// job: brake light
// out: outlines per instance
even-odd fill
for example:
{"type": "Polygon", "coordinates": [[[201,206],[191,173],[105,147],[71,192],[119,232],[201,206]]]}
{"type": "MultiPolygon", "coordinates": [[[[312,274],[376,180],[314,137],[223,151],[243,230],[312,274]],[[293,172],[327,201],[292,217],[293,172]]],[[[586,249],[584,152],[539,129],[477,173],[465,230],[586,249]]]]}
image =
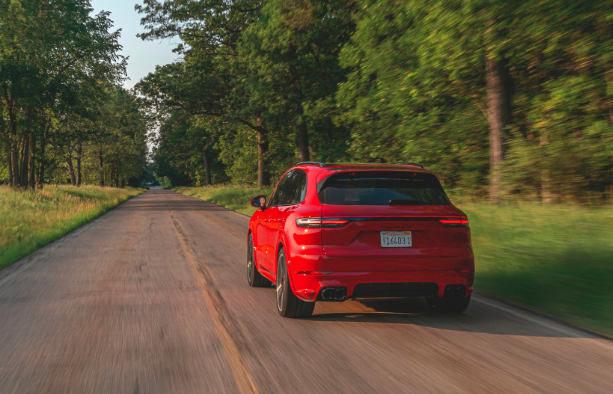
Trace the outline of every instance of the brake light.
{"type": "Polygon", "coordinates": [[[296,219],[296,222],[297,226],[301,227],[305,227],[312,228],[312,227],[319,228],[321,227],[321,218],[319,217],[308,217],[306,218],[302,218],[296,219]]]}
{"type": "Polygon", "coordinates": [[[439,221],[444,227],[453,228],[468,228],[469,226],[469,222],[467,218],[451,218],[449,219],[440,219],[439,221]]]}
{"type": "Polygon", "coordinates": [[[308,218],[300,218],[296,220],[296,224],[300,227],[317,228],[340,228],[346,226],[349,222],[349,220],[336,218],[306,217],[308,218]]]}

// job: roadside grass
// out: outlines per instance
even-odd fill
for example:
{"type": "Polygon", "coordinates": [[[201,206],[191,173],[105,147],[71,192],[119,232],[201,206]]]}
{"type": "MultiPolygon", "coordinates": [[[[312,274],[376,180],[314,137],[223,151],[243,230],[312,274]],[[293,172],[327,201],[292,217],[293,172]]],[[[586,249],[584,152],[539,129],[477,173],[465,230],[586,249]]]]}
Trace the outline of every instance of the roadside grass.
{"type": "Polygon", "coordinates": [[[250,199],[257,195],[266,195],[268,200],[273,189],[272,187],[259,189],[259,188],[243,186],[229,186],[188,187],[182,187],[172,188],[176,192],[195,197],[221,206],[228,209],[251,216],[256,209],[249,204],[250,199]]]}
{"type": "MultiPolygon", "coordinates": [[[[476,290],[484,294],[549,315],[582,327],[613,336],[613,207],[587,208],[575,206],[544,206],[537,204],[511,204],[496,206],[472,202],[457,205],[469,215],[476,261],[476,290]]],[[[259,194],[270,195],[272,189],[234,186],[214,186],[195,188],[178,188],[174,191],[203,199],[244,214],[250,215],[256,210],[249,205],[249,198],[259,194]]]]}
{"type": "Polygon", "coordinates": [[[497,207],[485,204],[468,204],[461,206],[470,219],[476,262],[476,280],[475,287],[479,292],[547,314],[579,326],[613,336],[613,211],[612,207],[600,208],[585,208],[574,206],[545,206],[533,204],[515,204],[497,207]]]}
{"type": "Polygon", "coordinates": [[[77,187],[69,186],[56,186],[46,185],[43,190],[29,191],[14,191],[5,186],[0,186],[0,269],[29,254],[41,247],[57,239],[99,216],[124,201],[143,192],[145,190],[132,188],[122,189],[106,187],[86,186],[77,187]]]}

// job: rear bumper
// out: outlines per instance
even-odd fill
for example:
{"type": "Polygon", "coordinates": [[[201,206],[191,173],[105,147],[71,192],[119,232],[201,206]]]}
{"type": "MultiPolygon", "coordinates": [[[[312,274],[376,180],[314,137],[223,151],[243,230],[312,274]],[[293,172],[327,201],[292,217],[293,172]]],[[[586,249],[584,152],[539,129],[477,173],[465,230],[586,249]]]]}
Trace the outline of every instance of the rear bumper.
{"type": "MultiPolygon", "coordinates": [[[[436,284],[437,288],[434,292],[438,297],[443,296],[447,285],[464,285],[466,290],[466,295],[471,293],[474,280],[474,256],[471,248],[467,248],[467,253],[455,256],[421,256],[392,258],[388,257],[369,256],[359,257],[341,257],[325,255],[320,247],[305,248],[295,249],[299,253],[292,253],[288,260],[288,265],[292,290],[297,297],[305,301],[316,301],[322,289],[328,287],[346,287],[346,298],[354,298],[354,290],[356,285],[360,284],[389,283],[407,283],[406,288],[410,290],[415,287],[419,287],[417,283],[428,283],[428,294],[432,294],[431,288],[432,284],[436,284]]],[[[403,286],[387,285],[390,289],[403,286]]],[[[364,286],[374,288],[381,286],[364,286]]]]}
{"type": "Polygon", "coordinates": [[[321,289],[327,287],[347,287],[347,298],[353,298],[355,286],[359,284],[382,283],[435,283],[438,287],[437,293],[439,297],[443,296],[446,286],[451,285],[463,285],[466,289],[466,295],[471,294],[474,280],[474,269],[458,270],[416,271],[382,271],[338,272],[315,273],[309,272],[294,272],[291,279],[294,293],[297,297],[305,301],[315,301],[320,293],[321,289]]]}

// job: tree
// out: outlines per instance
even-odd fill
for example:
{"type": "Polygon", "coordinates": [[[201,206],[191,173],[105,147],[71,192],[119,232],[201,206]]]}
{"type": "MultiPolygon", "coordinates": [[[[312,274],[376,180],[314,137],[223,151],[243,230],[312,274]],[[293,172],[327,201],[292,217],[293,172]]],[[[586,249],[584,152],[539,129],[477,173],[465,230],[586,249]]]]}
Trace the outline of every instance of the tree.
{"type": "Polygon", "coordinates": [[[276,0],[267,2],[262,9],[262,14],[257,23],[253,23],[244,33],[240,53],[248,59],[247,75],[249,79],[248,86],[253,101],[264,102],[268,113],[266,117],[267,123],[275,124],[279,129],[293,124],[297,154],[300,161],[310,161],[308,125],[314,128],[316,133],[334,133],[335,126],[330,121],[330,113],[334,111],[335,95],[338,83],[344,80],[346,72],[339,64],[338,55],[343,44],[348,41],[354,27],[351,18],[353,7],[353,1],[311,1],[285,2],[276,0]]]}
{"type": "Polygon", "coordinates": [[[35,187],[36,167],[44,169],[44,149],[48,143],[49,129],[53,123],[53,119],[65,117],[78,100],[80,89],[97,81],[118,82],[125,71],[125,61],[117,52],[121,49],[118,43],[119,31],[110,31],[112,25],[107,12],[92,16],[89,1],[81,0],[70,0],[57,3],[49,3],[27,0],[19,1],[0,1],[0,103],[0,108],[6,116],[2,128],[5,152],[8,160],[9,184],[14,187],[35,187]]]}

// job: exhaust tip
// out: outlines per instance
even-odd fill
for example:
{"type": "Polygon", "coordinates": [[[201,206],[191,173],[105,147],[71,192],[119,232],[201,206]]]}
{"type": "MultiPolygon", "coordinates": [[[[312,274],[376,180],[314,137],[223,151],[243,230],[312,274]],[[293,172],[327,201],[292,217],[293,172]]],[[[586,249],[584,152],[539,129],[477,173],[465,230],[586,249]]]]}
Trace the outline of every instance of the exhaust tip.
{"type": "Polygon", "coordinates": [[[334,289],[330,288],[323,289],[321,295],[323,300],[329,300],[333,299],[334,295],[334,289]]]}
{"type": "Polygon", "coordinates": [[[328,287],[323,289],[322,288],[320,295],[320,299],[326,301],[342,301],[346,299],[347,293],[347,287],[328,287]]]}
{"type": "Polygon", "coordinates": [[[445,288],[445,295],[453,297],[464,297],[466,293],[466,286],[462,285],[447,285],[445,288]]]}

